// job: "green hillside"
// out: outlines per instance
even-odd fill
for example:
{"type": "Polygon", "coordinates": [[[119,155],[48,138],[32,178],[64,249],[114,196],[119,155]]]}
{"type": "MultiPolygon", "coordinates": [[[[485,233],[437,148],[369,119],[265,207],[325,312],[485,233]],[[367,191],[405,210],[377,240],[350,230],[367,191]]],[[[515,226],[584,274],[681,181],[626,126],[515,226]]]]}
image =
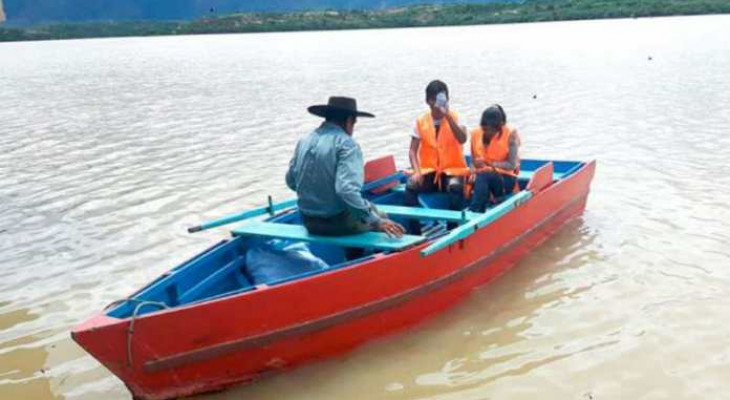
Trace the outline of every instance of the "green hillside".
{"type": "Polygon", "coordinates": [[[413,6],[382,10],[342,11],[319,11],[276,13],[242,13],[213,17],[208,17],[187,22],[122,22],[55,24],[22,29],[0,29],[0,41],[61,39],[124,36],[175,35],[194,34],[354,29],[486,24],[591,19],[730,13],[730,0],[692,0],[688,1],[672,0],[528,0],[523,3],[498,3],[413,6]]]}

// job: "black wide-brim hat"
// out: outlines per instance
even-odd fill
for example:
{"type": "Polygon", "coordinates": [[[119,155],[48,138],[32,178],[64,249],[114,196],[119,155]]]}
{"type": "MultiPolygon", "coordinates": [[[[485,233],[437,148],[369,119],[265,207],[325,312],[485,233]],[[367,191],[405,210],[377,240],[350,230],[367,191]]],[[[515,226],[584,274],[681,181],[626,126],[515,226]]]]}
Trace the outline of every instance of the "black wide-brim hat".
{"type": "Polygon", "coordinates": [[[328,113],[335,112],[348,114],[359,117],[364,117],[375,118],[373,114],[366,112],[357,110],[357,104],[355,98],[333,96],[329,98],[327,105],[314,105],[307,108],[310,113],[320,117],[326,117],[328,113]]]}

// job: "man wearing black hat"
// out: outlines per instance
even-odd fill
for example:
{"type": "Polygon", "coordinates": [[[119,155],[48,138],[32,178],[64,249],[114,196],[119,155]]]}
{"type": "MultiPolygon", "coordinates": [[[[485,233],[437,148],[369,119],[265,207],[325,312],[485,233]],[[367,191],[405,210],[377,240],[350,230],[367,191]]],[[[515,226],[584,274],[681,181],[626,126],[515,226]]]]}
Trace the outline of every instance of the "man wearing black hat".
{"type": "Polygon", "coordinates": [[[299,141],[286,176],[287,186],[298,193],[298,205],[304,225],[310,233],[318,235],[335,236],[354,234],[373,230],[386,232],[390,236],[401,237],[405,231],[403,227],[380,214],[371,203],[364,199],[361,192],[364,180],[364,165],[362,151],[352,137],[357,117],[365,117],[374,118],[373,114],[357,110],[356,99],[344,97],[330,97],[327,105],[316,105],[308,108],[309,112],[325,119],[321,126],[299,141]]]}

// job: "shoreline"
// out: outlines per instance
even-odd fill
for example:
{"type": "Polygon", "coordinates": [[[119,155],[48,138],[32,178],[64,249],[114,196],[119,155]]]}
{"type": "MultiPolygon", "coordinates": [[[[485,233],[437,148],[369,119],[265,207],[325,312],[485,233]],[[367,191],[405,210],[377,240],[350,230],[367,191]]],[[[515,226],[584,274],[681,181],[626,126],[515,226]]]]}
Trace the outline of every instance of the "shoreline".
{"type": "Polygon", "coordinates": [[[261,33],[411,28],[417,27],[470,26],[522,23],[681,16],[715,15],[730,14],[730,2],[723,0],[694,0],[689,2],[676,0],[622,0],[610,2],[605,0],[558,0],[548,1],[529,0],[524,3],[494,3],[482,4],[422,5],[371,11],[356,10],[346,11],[313,11],[278,13],[241,13],[201,18],[190,21],[131,21],[60,23],[25,27],[0,27],[0,42],[8,42],[131,37],[170,36],[212,34],[261,33]]]}
{"type": "MultiPolygon", "coordinates": [[[[296,33],[336,32],[340,31],[344,32],[353,31],[413,29],[426,28],[445,28],[516,25],[531,24],[569,22],[581,22],[642,19],[697,17],[707,17],[727,15],[730,16],[730,12],[720,14],[702,14],[680,15],[666,15],[646,17],[636,17],[632,18],[628,17],[604,18],[568,20],[558,20],[499,23],[481,24],[447,25],[419,26],[403,26],[391,27],[359,28],[325,29],[293,30],[269,31],[243,32],[214,32],[182,34],[137,35],[117,36],[95,36],[53,39],[15,40],[5,40],[0,39],[0,47],[4,44],[19,43],[50,42],[82,40],[128,39],[155,38],[164,38],[188,36],[231,35],[285,34],[296,33]]],[[[3,28],[0,26],[0,35],[3,28]]]]}

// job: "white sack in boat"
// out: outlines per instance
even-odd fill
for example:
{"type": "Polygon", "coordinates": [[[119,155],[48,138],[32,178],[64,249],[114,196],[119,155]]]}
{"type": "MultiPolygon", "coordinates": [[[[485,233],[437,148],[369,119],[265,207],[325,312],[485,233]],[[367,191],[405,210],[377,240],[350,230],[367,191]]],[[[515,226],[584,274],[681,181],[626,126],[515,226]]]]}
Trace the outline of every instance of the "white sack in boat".
{"type": "Polygon", "coordinates": [[[313,254],[305,243],[301,242],[290,243],[279,240],[271,240],[249,249],[246,254],[246,263],[248,271],[255,284],[265,284],[308,272],[329,268],[328,264],[313,254]]]}

